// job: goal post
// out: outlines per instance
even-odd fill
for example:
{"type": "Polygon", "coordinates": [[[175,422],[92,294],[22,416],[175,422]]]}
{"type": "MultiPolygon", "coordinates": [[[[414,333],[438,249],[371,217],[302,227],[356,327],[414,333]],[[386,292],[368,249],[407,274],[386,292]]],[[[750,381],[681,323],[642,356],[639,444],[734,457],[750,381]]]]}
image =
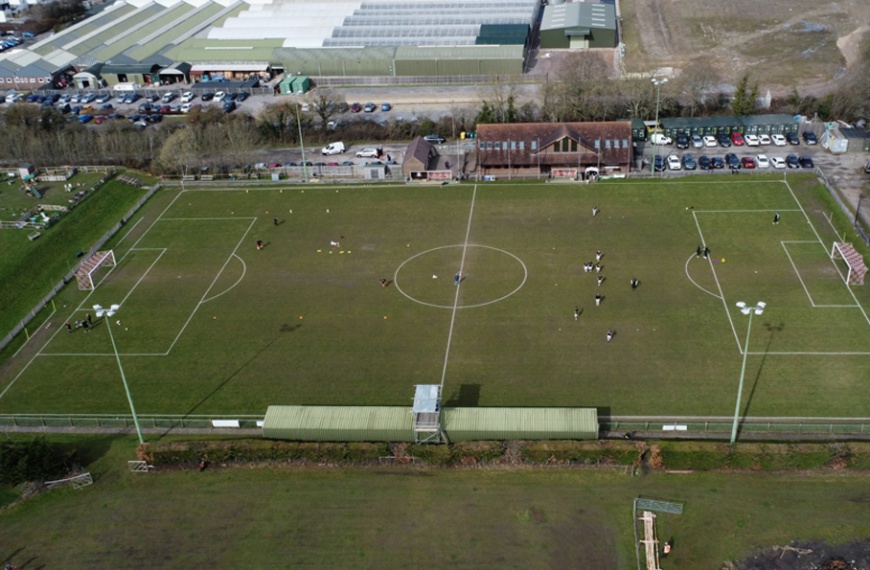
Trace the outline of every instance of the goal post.
{"type": "Polygon", "coordinates": [[[79,289],[82,290],[93,290],[95,287],[93,279],[93,275],[102,267],[107,266],[114,266],[116,262],[113,250],[101,251],[97,252],[84,261],[75,274],[79,289]]]}
{"type": "Polygon", "coordinates": [[[846,284],[851,285],[863,285],[865,275],[867,272],[867,267],[862,256],[856,251],[851,243],[841,242],[834,242],[831,251],[831,259],[843,259],[847,266],[846,284]]]}

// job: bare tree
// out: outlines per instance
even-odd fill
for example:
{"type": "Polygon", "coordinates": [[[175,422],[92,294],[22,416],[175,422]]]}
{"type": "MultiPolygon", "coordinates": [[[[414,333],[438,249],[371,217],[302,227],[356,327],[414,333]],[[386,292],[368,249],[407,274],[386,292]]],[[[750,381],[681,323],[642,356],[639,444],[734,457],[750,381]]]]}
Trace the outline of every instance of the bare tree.
{"type": "Polygon", "coordinates": [[[483,103],[481,111],[478,116],[478,122],[493,123],[507,123],[514,122],[516,118],[516,111],[515,106],[517,95],[516,84],[498,75],[489,83],[482,85],[479,90],[479,96],[483,103]]]}
{"type": "Polygon", "coordinates": [[[327,88],[318,88],[306,95],[306,100],[309,104],[311,109],[321,120],[321,124],[325,126],[334,116],[341,112],[347,104],[345,98],[342,94],[335,90],[327,88]]]}
{"type": "Polygon", "coordinates": [[[679,102],[689,116],[694,116],[696,111],[706,105],[709,98],[721,80],[720,76],[713,66],[704,61],[697,60],[684,69],[678,81],[678,86],[680,90],[679,102]]]}

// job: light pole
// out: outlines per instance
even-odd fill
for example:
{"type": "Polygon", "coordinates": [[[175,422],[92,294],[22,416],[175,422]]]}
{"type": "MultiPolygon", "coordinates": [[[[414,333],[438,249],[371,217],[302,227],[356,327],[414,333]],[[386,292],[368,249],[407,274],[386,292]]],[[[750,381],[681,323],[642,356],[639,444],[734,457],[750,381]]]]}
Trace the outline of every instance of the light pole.
{"type": "Polygon", "coordinates": [[[98,319],[105,316],[105,321],[110,337],[119,368],[136,429],[140,444],[145,444],[132,397],[121,361],[120,357],[110,324],[110,319],[117,311],[121,306],[113,303],[107,310],[99,305],[92,306],[98,319]]]}
{"type": "Polygon", "coordinates": [[[735,303],[742,313],[749,316],[747,335],[743,351],[743,360],[734,417],[730,442],[733,446],[736,440],[741,403],[743,386],[747,361],[752,318],[753,314],[761,315],[766,306],[766,302],[759,302],[753,307],[747,306],[746,302],[742,302],[735,303]]]}
{"type": "Polygon", "coordinates": [[[302,134],[301,119],[301,108],[299,104],[298,93],[295,100],[296,104],[296,118],[301,151],[301,156],[303,172],[303,180],[306,184],[308,181],[307,167],[305,159],[304,143],[302,134]]]}
{"type": "MultiPolygon", "coordinates": [[[[667,82],[667,78],[652,78],[651,81],[656,87],[656,100],[655,121],[653,135],[658,128],[660,101],[660,86],[667,82]]],[[[652,176],[655,177],[655,166],[656,148],[656,144],[652,144],[653,151],[651,169],[652,176]]]]}
{"type": "Polygon", "coordinates": [[[862,200],[866,198],[866,196],[863,192],[859,194],[858,202],[856,208],[855,218],[854,220],[853,227],[857,228],[859,220],[860,213],[860,209],[862,200]]]}

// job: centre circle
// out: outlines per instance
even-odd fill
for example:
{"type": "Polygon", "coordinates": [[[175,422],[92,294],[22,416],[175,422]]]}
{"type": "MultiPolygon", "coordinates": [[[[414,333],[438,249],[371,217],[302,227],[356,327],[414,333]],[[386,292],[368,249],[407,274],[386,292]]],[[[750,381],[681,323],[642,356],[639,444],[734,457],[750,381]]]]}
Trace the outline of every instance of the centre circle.
{"type": "Polygon", "coordinates": [[[446,309],[463,309],[481,307],[499,302],[513,295],[523,287],[528,277],[528,268],[516,255],[495,247],[473,244],[459,244],[433,248],[414,255],[399,265],[394,274],[394,285],[399,292],[411,301],[427,306],[446,309]],[[457,291],[456,277],[461,265],[463,269],[457,291]]]}

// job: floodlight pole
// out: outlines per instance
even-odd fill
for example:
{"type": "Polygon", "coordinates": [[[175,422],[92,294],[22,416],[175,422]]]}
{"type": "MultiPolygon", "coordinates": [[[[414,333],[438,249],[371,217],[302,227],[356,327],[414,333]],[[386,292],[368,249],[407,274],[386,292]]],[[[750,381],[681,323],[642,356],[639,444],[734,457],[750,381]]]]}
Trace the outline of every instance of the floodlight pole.
{"type": "Polygon", "coordinates": [[[854,220],[853,227],[857,228],[858,226],[860,211],[861,203],[864,198],[866,198],[866,196],[863,192],[859,194],[858,202],[856,208],[855,218],[854,220]]]}
{"type": "MultiPolygon", "coordinates": [[[[667,82],[667,78],[652,78],[652,82],[656,87],[656,109],[655,114],[654,135],[658,127],[660,100],[660,86],[667,82]]],[[[653,178],[655,175],[655,168],[656,146],[657,145],[653,144],[653,151],[651,167],[651,171],[653,178]]]]}
{"type": "Polygon", "coordinates": [[[749,307],[743,302],[738,302],[736,306],[740,307],[742,313],[749,316],[747,335],[743,351],[743,359],[733,422],[730,443],[733,445],[736,441],[744,380],[747,361],[752,318],[753,314],[761,314],[766,304],[760,301],[755,307],[749,307]]]}
{"type": "Polygon", "coordinates": [[[108,330],[121,375],[126,394],[128,400],[140,445],[145,443],[131,393],[122,364],[117,346],[112,331],[110,322],[110,318],[114,313],[114,311],[108,311],[105,315],[104,319],[108,330]]]}
{"type": "Polygon", "coordinates": [[[305,159],[305,154],[301,123],[301,108],[299,104],[298,95],[297,93],[295,100],[296,106],[296,115],[298,132],[300,144],[303,173],[303,180],[306,184],[308,181],[307,167],[305,159]]]}

